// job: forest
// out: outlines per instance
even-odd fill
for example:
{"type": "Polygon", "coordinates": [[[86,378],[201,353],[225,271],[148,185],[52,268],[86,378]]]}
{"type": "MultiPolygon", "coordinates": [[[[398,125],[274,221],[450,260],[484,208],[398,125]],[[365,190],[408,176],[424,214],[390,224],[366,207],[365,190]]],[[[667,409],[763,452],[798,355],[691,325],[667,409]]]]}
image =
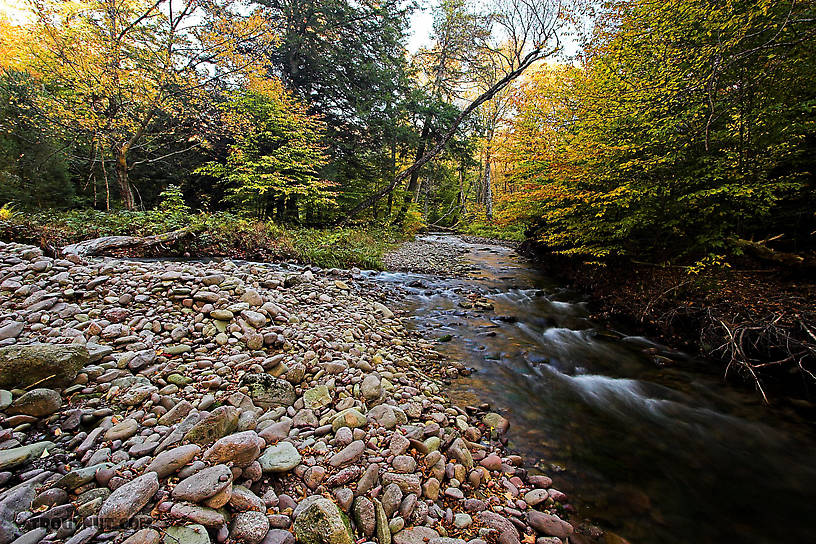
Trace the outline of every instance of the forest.
{"type": "Polygon", "coordinates": [[[715,262],[740,249],[739,240],[775,240],[794,253],[812,247],[815,226],[813,185],[814,111],[813,6],[808,2],[581,2],[573,3],[500,0],[488,6],[453,0],[434,6],[431,44],[409,53],[406,48],[412,4],[398,1],[349,3],[344,1],[48,2],[31,1],[23,22],[2,21],[2,126],[0,202],[19,210],[152,210],[162,205],[162,194],[179,196],[190,211],[229,214],[286,225],[324,227],[341,223],[456,227],[537,239],[553,251],[597,260],[622,255],[649,259],[715,262]],[[564,40],[581,47],[565,54],[564,40]]]}
{"type": "Polygon", "coordinates": [[[787,364],[812,356],[814,333],[808,294],[789,281],[816,271],[816,192],[814,186],[816,91],[813,3],[800,1],[656,2],[648,1],[443,0],[428,7],[402,1],[176,1],[97,0],[85,2],[33,0],[1,20],[0,230],[5,237],[53,248],[105,235],[184,235],[187,254],[216,254],[380,269],[387,248],[422,231],[439,230],[525,242],[526,252],[547,256],[548,266],[619,313],[666,336],[744,366],[752,350],[787,364]],[[426,40],[410,50],[413,15],[424,10],[432,21],[426,40]],[[634,268],[638,277],[626,283],[615,270],[634,268]],[[709,308],[740,308],[725,319],[709,308]],[[790,277],[767,276],[768,269],[786,269],[790,277]]]}

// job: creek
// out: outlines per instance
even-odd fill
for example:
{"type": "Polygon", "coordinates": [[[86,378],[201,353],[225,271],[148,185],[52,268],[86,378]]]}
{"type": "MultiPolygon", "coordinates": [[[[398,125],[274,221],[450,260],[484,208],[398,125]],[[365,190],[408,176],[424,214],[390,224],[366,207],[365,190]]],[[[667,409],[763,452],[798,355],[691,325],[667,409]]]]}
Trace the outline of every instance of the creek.
{"type": "Polygon", "coordinates": [[[366,273],[374,280],[392,284],[404,292],[404,308],[411,316],[409,324],[429,339],[439,339],[438,350],[476,370],[471,376],[454,380],[449,392],[453,400],[463,406],[487,402],[510,420],[509,446],[554,480],[554,487],[568,494],[577,519],[586,519],[635,543],[699,542],[813,542],[816,537],[816,522],[811,516],[816,500],[816,470],[813,459],[816,436],[812,423],[799,417],[795,411],[763,406],[755,392],[723,385],[720,366],[699,361],[640,337],[618,333],[609,324],[592,322],[588,317],[587,300],[539,273],[532,264],[506,247],[468,243],[453,235],[426,235],[422,240],[459,247],[470,270],[464,277],[454,278],[395,272],[366,273]],[[491,304],[493,309],[480,308],[473,302],[491,304]]]}

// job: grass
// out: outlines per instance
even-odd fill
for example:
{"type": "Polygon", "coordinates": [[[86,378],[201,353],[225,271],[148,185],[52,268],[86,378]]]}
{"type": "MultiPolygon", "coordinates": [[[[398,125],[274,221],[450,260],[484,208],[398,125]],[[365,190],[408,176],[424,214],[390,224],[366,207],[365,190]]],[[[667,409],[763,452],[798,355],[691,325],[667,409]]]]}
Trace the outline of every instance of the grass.
{"type": "Polygon", "coordinates": [[[382,257],[386,252],[395,247],[402,238],[396,232],[380,228],[359,229],[339,228],[330,230],[297,228],[289,231],[292,245],[298,261],[328,268],[354,266],[365,269],[383,269],[382,257]]]}
{"type": "Polygon", "coordinates": [[[194,213],[179,210],[170,212],[155,210],[137,212],[119,211],[109,213],[89,210],[23,212],[4,207],[0,214],[0,240],[13,241],[57,248],[73,243],[108,235],[144,236],[163,233],[182,228],[190,228],[196,235],[174,247],[163,249],[165,255],[220,256],[258,260],[289,260],[323,267],[383,269],[382,256],[406,237],[400,232],[382,227],[346,228],[337,227],[324,229],[287,226],[242,217],[229,213],[194,213]]]}
{"type": "Polygon", "coordinates": [[[521,242],[526,238],[525,234],[526,226],[522,224],[501,225],[493,221],[488,220],[483,213],[477,215],[464,223],[464,224],[457,229],[462,234],[470,235],[502,240],[521,242]]]}

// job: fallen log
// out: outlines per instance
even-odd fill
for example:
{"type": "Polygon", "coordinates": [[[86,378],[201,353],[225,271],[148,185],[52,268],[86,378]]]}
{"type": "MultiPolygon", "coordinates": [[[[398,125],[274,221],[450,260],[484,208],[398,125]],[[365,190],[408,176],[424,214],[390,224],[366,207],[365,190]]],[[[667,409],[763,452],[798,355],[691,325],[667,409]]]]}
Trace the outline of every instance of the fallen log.
{"type": "Polygon", "coordinates": [[[183,228],[171,232],[155,235],[142,237],[128,236],[107,236],[64,246],[61,250],[62,255],[95,256],[104,255],[112,250],[128,248],[147,248],[166,243],[173,243],[191,236],[193,232],[188,228],[183,228]]]}
{"type": "Polygon", "coordinates": [[[735,239],[733,243],[738,247],[746,254],[760,261],[790,268],[791,269],[802,269],[807,270],[816,269],[816,260],[812,256],[804,257],[800,255],[774,250],[762,243],[741,239],[735,239]]]}
{"type": "Polygon", "coordinates": [[[429,224],[428,226],[428,230],[432,232],[435,231],[454,233],[456,233],[456,229],[449,227],[439,225],[435,224],[429,224]]]}

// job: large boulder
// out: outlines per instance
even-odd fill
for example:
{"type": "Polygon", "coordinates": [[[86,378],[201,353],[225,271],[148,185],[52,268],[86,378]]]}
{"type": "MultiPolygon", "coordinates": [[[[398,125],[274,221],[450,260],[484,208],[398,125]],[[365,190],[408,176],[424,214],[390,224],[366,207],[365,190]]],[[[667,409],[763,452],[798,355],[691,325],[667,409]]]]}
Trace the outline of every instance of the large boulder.
{"type": "Polygon", "coordinates": [[[90,359],[89,353],[86,347],[78,344],[39,344],[13,345],[0,348],[0,387],[9,388],[25,388],[34,384],[44,387],[65,387],[72,383],[80,369],[87,365],[90,359]]]}
{"type": "Polygon", "coordinates": [[[291,383],[283,379],[277,378],[270,374],[251,374],[244,377],[242,381],[243,385],[247,385],[249,390],[249,395],[255,405],[262,408],[266,409],[278,407],[288,407],[294,404],[297,398],[295,391],[291,383]]]}
{"type": "Polygon", "coordinates": [[[313,495],[300,502],[295,510],[294,532],[299,542],[314,544],[354,544],[354,539],[348,519],[341,511],[335,503],[330,500],[318,495],[313,495]]]}

